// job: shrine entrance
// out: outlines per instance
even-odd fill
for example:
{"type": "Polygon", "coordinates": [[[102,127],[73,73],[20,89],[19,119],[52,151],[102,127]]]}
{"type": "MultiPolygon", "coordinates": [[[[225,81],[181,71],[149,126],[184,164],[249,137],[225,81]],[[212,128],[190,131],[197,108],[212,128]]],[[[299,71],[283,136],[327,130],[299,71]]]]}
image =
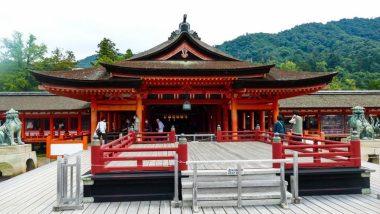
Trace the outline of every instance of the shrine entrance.
{"type": "Polygon", "coordinates": [[[153,131],[155,131],[157,127],[156,119],[158,118],[164,123],[165,127],[164,131],[170,131],[170,129],[173,125],[175,128],[177,133],[193,134],[196,133],[213,133],[216,131],[217,121],[221,121],[221,112],[218,116],[218,105],[191,105],[191,110],[184,110],[182,105],[150,105],[146,106],[147,112],[146,117],[149,121],[153,127],[153,131]]]}

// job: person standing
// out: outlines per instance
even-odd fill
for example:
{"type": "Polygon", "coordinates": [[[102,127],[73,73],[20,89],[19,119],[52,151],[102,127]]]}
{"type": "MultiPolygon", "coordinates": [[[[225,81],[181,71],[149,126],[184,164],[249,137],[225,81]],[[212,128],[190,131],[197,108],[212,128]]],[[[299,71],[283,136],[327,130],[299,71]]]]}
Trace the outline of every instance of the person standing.
{"type": "Polygon", "coordinates": [[[144,132],[152,132],[152,127],[147,119],[146,121],[145,119],[144,128],[144,132]]]}
{"type": "Polygon", "coordinates": [[[161,122],[159,118],[157,118],[156,121],[158,125],[157,131],[161,133],[164,131],[164,127],[165,127],[163,123],[162,124],[162,120],[161,122]]]}
{"type": "Polygon", "coordinates": [[[107,142],[107,137],[106,132],[107,128],[106,119],[103,117],[101,121],[98,122],[96,129],[96,134],[98,137],[100,139],[105,141],[106,144],[107,142]]]}
{"type": "Polygon", "coordinates": [[[285,134],[286,133],[285,124],[283,121],[283,119],[281,115],[278,115],[277,118],[277,122],[275,124],[273,132],[275,133],[279,133],[281,138],[283,138],[285,137],[280,135],[282,134],[285,134]]]}
{"type": "MultiPolygon", "coordinates": [[[[300,136],[300,138],[303,134],[303,121],[301,116],[300,115],[299,111],[295,110],[294,109],[293,114],[294,114],[292,118],[289,122],[289,123],[293,124],[292,129],[292,135],[296,136],[300,136]]],[[[300,139],[296,139],[294,140],[301,141],[301,139],[300,139]]]]}
{"type": "Polygon", "coordinates": [[[134,122],[133,127],[134,125],[134,131],[137,132],[140,130],[140,119],[136,116],[138,115],[134,115],[133,118],[134,118],[134,122]]]}

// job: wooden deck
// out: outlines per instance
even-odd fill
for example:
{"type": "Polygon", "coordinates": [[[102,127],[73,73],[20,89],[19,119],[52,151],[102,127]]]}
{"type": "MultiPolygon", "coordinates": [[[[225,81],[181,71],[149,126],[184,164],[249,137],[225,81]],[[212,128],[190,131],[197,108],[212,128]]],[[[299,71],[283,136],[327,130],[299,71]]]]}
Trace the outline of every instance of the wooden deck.
{"type": "MultiPolygon", "coordinates": [[[[380,201],[375,196],[380,193],[380,166],[373,164],[363,162],[364,166],[376,170],[371,176],[371,184],[372,194],[366,195],[309,196],[303,198],[302,203],[297,205],[291,204],[287,210],[283,209],[278,206],[247,206],[242,208],[230,207],[202,208],[199,213],[209,214],[251,214],[262,213],[260,214],[279,213],[345,213],[380,213],[380,201]]],[[[0,213],[53,213],[52,208],[55,203],[56,197],[56,163],[52,162],[39,168],[0,183],[0,213]]],[[[221,144],[205,142],[191,142],[189,145],[189,158],[190,160],[259,159],[267,159],[271,158],[271,146],[266,144],[249,142],[245,143],[225,143],[221,144]]],[[[169,201],[141,201],[139,202],[127,202],[97,203],[85,204],[83,210],[60,212],[63,213],[126,213],[130,214],[134,213],[145,214],[181,214],[192,213],[191,207],[176,208],[172,208],[169,201]]],[[[82,172],[90,170],[90,151],[85,151],[80,154],[82,158],[82,172]]],[[[212,165],[208,167],[216,168],[221,167],[218,165],[212,165]]],[[[206,168],[206,166],[199,166],[199,168],[206,168]]],[[[260,167],[266,167],[262,165],[260,167]]]]}

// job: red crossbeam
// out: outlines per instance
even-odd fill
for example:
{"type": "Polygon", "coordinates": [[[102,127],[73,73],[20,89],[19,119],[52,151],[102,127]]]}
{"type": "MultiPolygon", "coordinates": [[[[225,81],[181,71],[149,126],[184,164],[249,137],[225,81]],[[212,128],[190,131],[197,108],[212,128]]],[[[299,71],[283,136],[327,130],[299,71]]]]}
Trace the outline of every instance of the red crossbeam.
{"type": "Polygon", "coordinates": [[[130,161],[137,160],[135,161],[154,160],[173,160],[174,158],[174,156],[134,156],[122,157],[118,156],[120,157],[104,157],[103,160],[108,161],[130,161]]]}

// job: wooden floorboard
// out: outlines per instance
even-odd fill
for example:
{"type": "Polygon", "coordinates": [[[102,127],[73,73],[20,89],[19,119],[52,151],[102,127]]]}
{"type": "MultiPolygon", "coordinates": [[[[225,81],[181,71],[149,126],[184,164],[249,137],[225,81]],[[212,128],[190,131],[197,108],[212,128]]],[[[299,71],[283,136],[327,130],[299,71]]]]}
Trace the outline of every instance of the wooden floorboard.
{"type": "MultiPolygon", "coordinates": [[[[7,213],[53,213],[72,214],[86,213],[151,214],[180,214],[193,213],[191,207],[187,207],[175,208],[170,206],[170,201],[152,201],[97,203],[84,204],[84,209],[80,210],[59,212],[52,212],[52,208],[56,203],[56,161],[52,162],[39,168],[2,182],[0,182],[0,214],[7,213]]],[[[293,213],[297,214],[308,213],[312,214],[327,213],[342,213],[347,214],[366,213],[373,214],[380,213],[380,200],[376,198],[380,191],[380,165],[363,162],[363,166],[376,171],[371,174],[371,187],[372,193],[367,195],[340,195],[310,196],[304,197],[301,204],[289,204],[289,209],[283,209],[277,205],[273,206],[246,206],[241,208],[233,207],[228,207],[200,208],[199,214],[207,213],[220,214],[289,214],[293,213]]],[[[234,143],[196,142],[190,142],[188,145],[189,160],[208,160],[271,159],[271,145],[254,142],[234,143]]],[[[82,167],[81,172],[84,173],[90,169],[90,151],[85,151],[79,154],[82,158],[82,167]]],[[[210,164],[211,165],[200,164],[198,168],[221,169],[230,165],[210,164]]],[[[172,161],[150,161],[143,164],[152,165],[164,165],[173,164],[172,161]]],[[[173,152],[150,152],[148,153],[136,153],[139,155],[173,155],[173,152]]],[[[270,164],[250,164],[245,167],[261,168],[270,166],[270,164]]],[[[138,145],[135,147],[148,147],[151,145],[138,145]]],[[[177,146],[176,144],[166,144],[170,147],[177,146]]],[[[163,145],[154,145],[154,147],[160,147],[163,145]]]]}

